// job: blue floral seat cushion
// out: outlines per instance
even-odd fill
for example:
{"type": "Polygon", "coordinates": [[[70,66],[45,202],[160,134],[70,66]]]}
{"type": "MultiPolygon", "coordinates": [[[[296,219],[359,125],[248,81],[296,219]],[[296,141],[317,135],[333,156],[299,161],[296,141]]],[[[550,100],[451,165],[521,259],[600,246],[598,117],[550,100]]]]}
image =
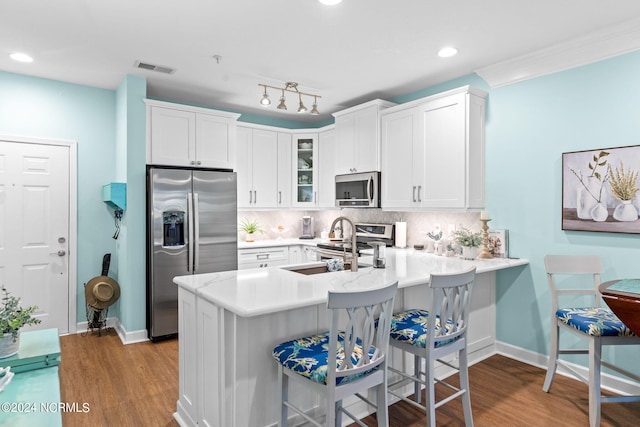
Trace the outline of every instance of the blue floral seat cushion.
{"type": "MultiPolygon", "coordinates": [[[[329,332],[311,336],[296,339],[279,344],[273,350],[272,355],[277,362],[287,368],[313,381],[323,384],[327,384],[328,366],[327,360],[328,356],[329,336],[329,332]]],[[[343,384],[369,374],[377,369],[377,367],[372,369],[355,375],[336,378],[336,384],[343,384]]],[[[338,337],[338,360],[344,360],[343,338],[344,334],[340,333],[338,337]]],[[[362,354],[362,347],[357,344],[354,353],[351,357],[353,364],[357,364],[362,354]]],[[[368,351],[372,357],[377,348],[373,347],[368,351]]]]}
{"type": "Polygon", "coordinates": [[[622,322],[615,315],[611,310],[600,307],[581,307],[579,308],[564,308],[556,310],[556,317],[564,323],[588,335],[597,337],[604,336],[631,336],[635,334],[622,322]]]}
{"type": "MultiPolygon", "coordinates": [[[[392,318],[390,334],[391,339],[398,341],[405,342],[414,346],[425,348],[427,339],[427,322],[429,314],[428,311],[420,309],[411,309],[403,312],[394,314],[392,318]]],[[[434,344],[436,348],[441,347],[459,339],[454,337],[453,339],[438,341],[434,344]]],[[[435,330],[439,331],[441,327],[440,317],[436,316],[435,330]]],[[[453,325],[450,319],[444,324],[448,333],[453,325]]]]}

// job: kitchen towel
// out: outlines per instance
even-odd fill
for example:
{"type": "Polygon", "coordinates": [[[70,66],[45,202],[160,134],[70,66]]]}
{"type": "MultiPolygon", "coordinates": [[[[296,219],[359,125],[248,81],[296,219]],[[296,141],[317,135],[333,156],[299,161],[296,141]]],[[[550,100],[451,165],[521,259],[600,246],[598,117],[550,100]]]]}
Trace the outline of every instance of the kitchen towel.
{"type": "Polygon", "coordinates": [[[395,225],[395,246],[399,248],[405,248],[406,246],[406,239],[407,223],[405,222],[396,222],[395,225]]]}

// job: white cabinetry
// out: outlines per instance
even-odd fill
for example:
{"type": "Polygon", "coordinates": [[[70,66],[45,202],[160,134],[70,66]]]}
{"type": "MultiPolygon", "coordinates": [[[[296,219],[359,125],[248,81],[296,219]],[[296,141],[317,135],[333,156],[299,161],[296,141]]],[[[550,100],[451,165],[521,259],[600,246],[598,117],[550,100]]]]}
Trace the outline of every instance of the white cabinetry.
{"type": "Polygon", "coordinates": [[[292,137],[293,158],[295,175],[293,184],[295,189],[293,205],[297,207],[318,207],[318,201],[318,135],[315,133],[309,134],[293,134],[292,137]]]}
{"type": "Polygon", "coordinates": [[[240,249],[238,252],[238,270],[257,268],[264,268],[290,264],[289,249],[287,246],[281,246],[279,247],[273,247],[249,249],[240,249]]]}
{"type": "Polygon", "coordinates": [[[322,207],[326,208],[335,207],[335,159],[339,154],[339,150],[336,141],[334,129],[330,129],[319,133],[318,138],[318,172],[319,176],[318,191],[318,207],[322,207]]]}
{"type": "Polygon", "coordinates": [[[380,111],[397,104],[381,100],[375,100],[332,114],[335,118],[335,131],[337,144],[340,148],[340,153],[336,156],[335,167],[335,174],[344,174],[380,170],[380,111]]]}
{"type": "Polygon", "coordinates": [[[381,122],[382,140],[382,208],[436,208],[451,209],[484,208],[484,134],[486,93],[467,86],[390,109],[383,113],[381,122]]]}
{"type": "Polygon", "coordinates": [[[193,167],[233,169],[235,165],[235,149],[236,121],[239,115],[220,111],[150,100],[145,100],[147,107],[147,164],[193,167]]]}
{"type": "Polygon", "coordinates": [[[277,175],[277,207],[290,207],[292,203],[292,176],[293,172],[292,151],[292,137],[290,133],[278,132],[278,146],[277,175]]]}
{"type": "Polygon", "coordinates": [[[242,127],[238,127],[237,138],[237,174],[238,208],[276,207],[278,202],[278,170],[277,166],[278,158],[278,132],[242,127]]]}

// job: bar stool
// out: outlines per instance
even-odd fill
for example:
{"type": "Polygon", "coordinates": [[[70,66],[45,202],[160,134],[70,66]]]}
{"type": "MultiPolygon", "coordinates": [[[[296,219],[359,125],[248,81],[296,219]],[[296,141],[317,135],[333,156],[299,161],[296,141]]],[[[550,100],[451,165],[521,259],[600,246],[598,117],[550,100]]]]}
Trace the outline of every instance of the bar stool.
{"type": "Polygon", "coordinates": [[[317,427],[322,425],[289,401],[289,381],[293,381],[318,392],[326,398],[326,425],[342,426],[341,414],[344,413],[359,424],[365,426],[357,418],[342,406],[342,401],[346,396],[355,395],[377,409],[378,426],[388,426],[387,371],[387,357],[391,317],[393,312],[393,303],[397,290],[397,281],[387,286],[373,290],[350,292],[329,292],[327,306],[330,311],[330,328],[328,332],[291,340],[277,345],[273,350],[273,356],[278,365],[281,419],[278,426],[283,427],[287,425],[289,407],[317,427]],[[375,404],[360,394],[373,387],[377,390],[375,404]]]}
{"type": "Polygon", "coordinates": [[[467,341],[466,337],[472,290],[475,279],[475,267],[461,273],[453,274],[432,274],[428,288],[429,310],[419,308],[407,310],[393,315],[391,326],[391,336],[390,345],[403,351],[414,355],[414,373],[409,374],[397,369],[390,367],[390,371],[401,376],[402,380],[390,385],[389,393],[398,398],[425,411],[428,426],[435,427],[435,409],[461,396],[466,427],[473,426],[469,388],[467,353],[467,341]],[[442,380],[435,378],[434,370],[436,361],[444,364],[459,371],[460,387],[456,387],[442,380]],[[443,384],[455,392],[451,395],[437,402],[435,400],[434,385],[436,381],[443,384]],[[396,392],[396,387],[405,384],[407,379],[414,383],[414,401],[396,392]],[[450,354],[458,355],[459,367],[441,359],[450,354]],[[421,404],[421,386],[425,387],[425,405],[421,404]],[[425,363],[424,372],[421,368],[423,359],[425,363]]]}

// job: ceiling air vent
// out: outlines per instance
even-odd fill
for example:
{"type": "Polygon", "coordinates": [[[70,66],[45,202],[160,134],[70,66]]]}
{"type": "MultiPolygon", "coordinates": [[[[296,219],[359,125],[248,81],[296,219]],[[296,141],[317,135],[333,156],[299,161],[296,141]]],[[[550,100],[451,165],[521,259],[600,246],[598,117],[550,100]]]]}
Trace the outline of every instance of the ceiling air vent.
{"type": "Polygon", "coordinates": [[[135,67],[137,68],[154,71],[163,73],[168,74],[173,74],[175,71],[175,69],[169,67],[156,65],[147,63],[137,60],[135,63],[135,67]]]}

